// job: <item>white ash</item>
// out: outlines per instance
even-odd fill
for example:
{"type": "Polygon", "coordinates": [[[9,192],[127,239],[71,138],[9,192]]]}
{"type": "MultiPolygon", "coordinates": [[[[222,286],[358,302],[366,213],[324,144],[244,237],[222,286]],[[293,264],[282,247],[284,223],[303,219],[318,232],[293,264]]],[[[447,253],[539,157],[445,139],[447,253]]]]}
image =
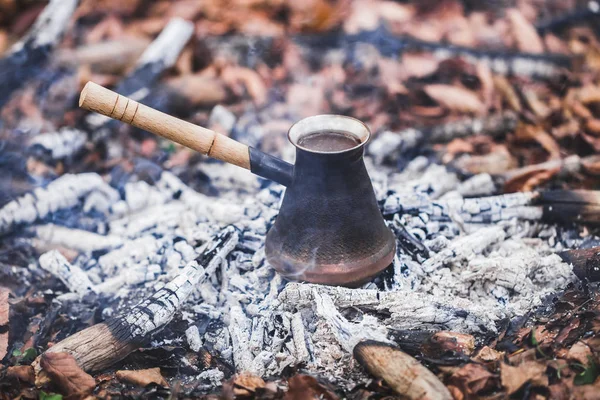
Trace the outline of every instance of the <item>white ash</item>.
{"type": "Polygon", "coordinates": [[[234,114],[229,110],[225,107],[221,105],[216,105],[212,110],[209,119],[209,127],[212,129],[217,129],[219,133],[222,133],[229,136],[233,130],[236,123],[236,118],[234,114]]]}
{"type": "Polygon", "coordinates": [[[44,188],[37,188],[32,192],[10,202],[0,209],[0,234],[8,233],[19,225],[30,224],[36,221],[41,220],[59,210],[74,207],[79,203],[80,199],[92,191],[106,184],[100,176],[94,173],[85,173],[76,175],[68,174],[64,175],[50,183],[44,188]]]}
{"type": "MultiPolygon", "coordinates": [[[[496,331],[499,320],[527,313],[547,295],[562,289],[574,279],[569,266],[553,255],[555,232],[548,230],[532,246],[531,239],[545,228],[536,221],[525,221],[532,215],[513,211],[531,208],[532,192],[467,199],[462,196],[477,193],[479,182],[485,195],[492,189],[488,175],[474,177],[472,182],[463,182],[453,173],[418,157],[401,174],[369,165],[375,190],[392,227],[396,224],[422,241],[429,251],[429,257],[414,258],[400,250],[394,262],[394,276],[383,291],[371,282],[361,289],[355,289],[285,282],[265,261],[264,237],[277,212],[284,189],[275,183],[259,190],[258,179],[241,171],[216,164],[209,166],[220,192],[219,198],[198,194],[170,172],[164,172],[156,183],[128,182],[121,198],[95,174],[96,184],[79,193],[69,205],[101,195],[106,221],[92,234],[119,238],[123,244],[99,256],[84,248],[72,264],[87,275],[96,292],[113,299],[111,312],[122,312],[133,301],[161,288],[165,281],[195,267],[193,260],[203,251],[201,246],[231,221],[240,239],[210,265],[189,291],[188,301],[182,305],[182,316],[189,324],[186,332],[178,332],[179,339],[194,352],[202,346],[235,367],[237,372],[249,371],[265,377],[280,374],[285,367],[303,363],[310,372],[329,374],[340,379],[355,371],[349,351],[354,343],[366,338],[388,341],[390,332],[399,329],[448,329],[479,334],[496,331]],[[208,318],[221,324],[205,332],[198,330],[197,322],[208,318]]],[[[211,385],[220,382],[221,372],[209,369],[194,377],[211,385]]],[[[159,323],[165,323],[172,315],[161,314],[159,323]]],[[[78,175],[67,178],[86,182],[78,175]]],[[[150,330],[156,321],[146,321],[150,330]]]]}
{"type": "Polygon", "coordinates": [[[125,242],[121,237],[113,235],[102,235],[92,232],[76,229],[69,228],[53,224],[46,224],[35,227],[36,240],[38,240],[43,244],[49,246],[58,246],[63,247],[81,252],[90,252],[98,250],[104,250],[119,247],[125,242]]]}
{"type": "Polygon", "coordinates": [[[189,346],[192,351],[197,352],[202,348],[202,339],[199,332],[198,327],[194,325],[192,325],[185,331],[187,341],[189,346]]]}
{"type": "Polygon", "coordinates": [[[84,146],[87,140],[87,134],[81,130],[69,128],[64,128],[56,132],[46,133],[35,136],[30,142],[30,147],[40,147],[44,153],[47,153],[52,160],[59,160],[71,157],[79,152],[84,146]]]}
{"type": "Polygon", "coordinates": [[[94,286],[84,271],[80,268],[69,263],[61,253],[55,250],[42,254],[39,259],[40,267],[54,275],[63,282],[69,291],[82,295],[94,290],[94,286]]]}

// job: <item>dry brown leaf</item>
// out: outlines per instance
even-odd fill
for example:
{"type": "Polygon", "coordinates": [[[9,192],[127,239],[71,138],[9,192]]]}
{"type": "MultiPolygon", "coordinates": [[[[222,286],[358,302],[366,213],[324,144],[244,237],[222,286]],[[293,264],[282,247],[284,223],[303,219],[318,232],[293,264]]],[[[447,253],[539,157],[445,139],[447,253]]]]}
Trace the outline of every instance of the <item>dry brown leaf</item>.
{"type": "Polygon", "coordinates": [[[220,103],[226,99],[227,95],[225,88],[221,82],[212,78],[196,74],[192,75],[186,75],[168,80],[167,85],[178,94],[183,96],[193,105],[212,105],[220,103]]]}
{"type": "Polygon", "coordinates": [[[448,400],[452,398],[448,390],[434,374],[415,359],[397,348],[388,344],[374,341],[365,341],[356,345],[353,351],[354,358],[374,376],[383,380],[397,393],[409,399],[448,400]]]}
{"type": "MultiPolygon", "coordinates": [[[[10,309],[8,301],[10,290],[4,287],[0,287],[0,327],[8,326],[9,320],[9,309],[10,309]]],[[[10,332],[6,331],[0,334],[0,359],[2,359],[6,356],[8,349],[8,338],[10,332]]]]}
{"type": "Polygon", "coordinates": [[[581,341],[578,341],[569,349],[566,355],[567,359],[576,361],[583,365],[588,365],[590,362],[590,357],[592,357],[592,352],[589,346],[585,343],[581,341]]]}
{"type": "Polygon", "coordinates": [[[519,124],[515,132],[517,139],[526,141],[533,140],[537,142],[548,152],[551,159],[560,158],[560,147],[554,138],[540,127],[526,124],[519,124]]]}
{"type": "Polygon", "coordinates": [[[505,145],[497,145],[492,152],[484,155],[470,155],[459,158],[456,162],[456,166],[464,171],[468,171],[474,174],[485,173],[493,175],[501,175],[515,166],[516,162],[508,150],[505,145]]]}
{"type": "Polygon", "coordinates": [[[513,9],[506,10],[506,15],[510,23],[512,35],[517,44],[518,49],[521,51],[531,53],[542,53],[544,49],[543,43],[535,28],[523,15],[519,10],[513,9]]]}
{"type": "Polygon", "coordinates": [[[339,3],[333,3],[322,0],[308,0],[304,1],[295,1],[287,3],[290,9],[289,25],[292,30],[296,32],[321,32],[329,30],[339,25],[345,15],[344,11],[340,7],[339,3]]]}
{"type": "Polygon", "coordinates": [[[582,133],[581,136],[588,144],[592,146],[592,147],[596,152],[600,152],[600,138],[586,133],[582,133]]]}
{"type": "Polygon", "coordinates": [[[455,372],[448,380],[448,383],[458,388],[465,397],[469,398],[476,395],[480,392],[490,388],[496,386],[496,377],[489,371],[481,365],[473,363],[468,363],[455,372]]]}
{"type": "Polygon", "coordinates": [[[267,95],[267,90],[265,84],[257,72],[248,68],[233,66],[227,66],[222,72],[221,77],[227,86],[228,84],[235,93],[237,84],[243,84],[248,93],[257,105],[261,105],[265,103],[267,95]]]}
{"type": "Polygon", "coordinates": [[[423,350],[428,354],[433,355],[443,353],[447,351],[451,351],[464,354],[469,355],[473,352],[475,345],[475,339],[472,335],[448,331],[439,331],[434,334],[425,345],[423,350]]]}
{"type": "Polygon", "coordinates": [[[594,103],[596,102],[600,102],[600,87],[592,85],[584,85],[577,93],[577,97],[580,102],[584,104],[594,103]]]}
{"type": "Polygon", "coordinates": [[[437,70],[440,63],[439,59],[430,54],[415,54],[407,53],[402,55],[400,67],[403,80],[406,80],[410,78],[421,78],[431,74],[437,70]]]}
{"type": "Polygon", "coordinates": [[[482,114],[485,110],[485,106],[475,93],[467,89],[450,85],[440,84],[432,84],[424,87],[425,93],[441,105],[450,110],[467,113],[482,114]]]}
{"type": "Polygon", "coordinates": [[[561,125],[554,127],[551,132],[554,137],[558,139],[562,139],[570,137],[571,138],[576,137],[579,131],[580,127],[579,122],[575,119],[570,119],[569,121],[561,125]]]}
{"type": "Polygon", "coordinates": [[[288,379],[288,390],[284,396],[284,400],[311,400],[315,399],[333,400],[337,400],[338,396],[330,390],[318,382],[314,377],[308,375],[298,374],[288,379]]]}
{"type": "Polygon", "coordinates": [[[476,74],[478,78],[481,83],[481,90],[485,105],[488,107],[492,105],[494,90],[494,84],[493,75],[490,68],[486,63],[478,62],[476,66],[476,74]]]}
{"type": "Polygon", "coordinates": [[[596,136],[600,136],[600,119],[591,119],[586,121],[585,127],[588,132],[596,136]]]}
{"type": "Polygon", "coordinates": [[[543,387],[548,386],[548,377],[545,373],[546,369],[546,364],[535,361],[527,361],[516,366],[512,366],[503,362],[500,367],[501,383],[509,395],[513,394],[521,388],[525,383],[529,382],[533,385],[543,387]]]}
{"type": "Polygon", "coordinates": [[[45,352],[40,359],[40,366],[47,374],[50,379],[67,395],[78,394],[90,392],[96,385],[94,378],[82,370],[77,364],[74,358],[71,354],[62,352],[45,352]]]}
{"type": "Polygon", "coordinates": [[[9,320],[9,305],[8,300],[10,292],[9,288],[4,287],[0,287],[0,327],[8,324],[9,320]]]}
{"type": "Polygon", "coordinates": [[[542,325],[537,325],[532,330],[532,334],[534,338],[535,336],[535,341],[541,346],[546,346],[551,345],[553,341],[556,336],[557,332],[545,329],[547,328],[542,325]]]}
{"type": "Polygon", "coordinates": [[[0,334],[0,359],[4,358],[6,356],[8,349],[8,330],[7,332],[1,333],[0,334]]]}
{"type": "Polygon", "coordinates": [[[480,349],[473,359],[480,362],[494,362],[500,360],[504,358],[505,352],[501,352],[491,348],[489,346],[485,346],[480,349]]]}
{"type": "Polygon", "coordinates": [[[32,384],[35,382],[35,373],[33,367],[29,365],[20,365],[18,366],[11,366],[7,368],[6,375],[8,377],[16,379],[32,384]]]}
{"type": "Polygon", "coordinates": [[[265,381],[261,378],[255,375],[248,373],[241,373],[241,374],[234,376],[232,380],[233,387],[233,391],[234,395],[239,396],[251,396],[255,393],[258,388],[265,388],[265,381]]]}
{"type": "Polygon", "coordinates": [[[116,372],[116,376],[119,380],[127,382],[138,386],[145,387],[150,384],[154,383],[164,387],[168,387],[168,383],[162,375],[159,367],[147,369],[137,370],[120,370],[116,372]]]}
{"type": "Polygon", "coordinates": [[[527,90],[523,90],[523,95],[527,104],[531,110],[538,118],[543,119],[549,116],[552,111],[548,106],[539,99],[536,93],[532,90],[527,90]]]}
{"type": "Polygon", "coordinates": [[[500,92],[503,98],[507,103],[512,110],[517,112],[521,112],[522,108],[521,103],[518,96],[516,92],[508,80],[504,77],[496,74],[493,78],[495,88],[500,92]]]}

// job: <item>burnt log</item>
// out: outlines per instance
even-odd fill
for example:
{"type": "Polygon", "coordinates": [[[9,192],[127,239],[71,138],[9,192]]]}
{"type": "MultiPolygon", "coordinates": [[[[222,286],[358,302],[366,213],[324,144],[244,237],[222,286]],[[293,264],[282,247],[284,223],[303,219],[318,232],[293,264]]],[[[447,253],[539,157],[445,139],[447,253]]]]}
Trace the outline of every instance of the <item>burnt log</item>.
{"type": "MultiPolygon", "coordinates": [[[[186,265],[178,276],[148,298],[121,315],[83,330],[67,338],[48,349],[45,353],[67,352],[74,357],[79,367],[86,371],[99,371],[122,359],[145,343],[154,335],[163,329],[173,318],[175,314],[188,298],[202,282],[212,276],[228,254],[235,248],[238,240],[238,231],[231,226],[221,231],[205,249],[198,258],[186,265]]],[[[38,374],[38,383],[45,381],[42,373],[39,369],[39,356],[34,365],[38,374]]]]}
{"type": "Polygon", "coordinates": [[[386,131],[376,136],[368,148],[368,152],[379,162],[396,162],[402,153],[409,153],[425,143],[446,143],[458,138],[481,135],[497,138],[515,129],[518,119],[513,112],[509,111],[480,118],[468,118],[429,127],[405,129],[397,132],[386,131]]]}
{"type": "Polygon", "coordinates": [[[573,271],[580,279],[595,282],[600,281],[600,247],[594,247],[594,248],[563,251],[558,254],[564,261],[572,265],[573,271]]]}
{"type": "MultiPolygon", "coordinates": [[[[381,25],[376,29],[369,31],[364,31],[354,34],[337,33],[326,35],[311,35],[297,36],[293,39],[302,46],[317,47],[343,48],[348,49],[348,54],[352,55],[356,48],[356,43],[367,43],[373,45],[384,57],[396,57],[405,52],[428,52],[441,59],[459,57],[470,63],[484,63],[493,71],[499,74],[510,76],[514,75],[545,79],[552,78],[560,75],[566,68],[570,67],[572,62],[571,57],[560,54],[538,54],[507,51],[489,51],[442,43],[429,42],[405,36],[398,36],[389,31],[385,26],[381,25]]],[[[322,52],[315,52],[316,55],[322,52]]]]}
{"type": "MultiPolygon", "coordinates": [[[[136,101],[143,101],[150,97],[150,88],[158,79],[164,71],[174,65],[183,49],[193,34],[193,23],[179,18],[172,19],[159,35],[144,52],[138,61],[134,70],[114,87],[117,92],[136,101]]],[[[118,123],[107,117],[96,114],[91,114],[86,117],[85,122],[93,133],[95,141],[102,140],[118,123]]]]}
{"type": "Polygon", "coordinates": [[[69,21],[79,2],[78,0],[52,0],[39,16],[31,29],[23,39],[12,46],[8,53],[0,62],[0,108],[6,104],[14,92],[22,87],[24,83],[40,74],[48,62],[53,51],[68,26],[69,21]]]}

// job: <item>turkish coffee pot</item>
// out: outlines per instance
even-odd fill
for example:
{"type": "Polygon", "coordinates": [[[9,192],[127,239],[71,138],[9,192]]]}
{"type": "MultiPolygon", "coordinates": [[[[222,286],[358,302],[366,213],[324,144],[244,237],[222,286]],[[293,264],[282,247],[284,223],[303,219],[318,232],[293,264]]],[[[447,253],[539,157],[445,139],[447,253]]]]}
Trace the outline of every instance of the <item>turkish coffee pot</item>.
{"type": "Polygon", "coordinates": [[[246,169],[262,177],[284,185],[286,189],[278,216],[266,237],[265,250],[268,263],[287,279],[330,285],[356,286],[367,281],[392,263],[396,248],[394,235],[383,220],[363,158],[364,148],[371,134],[367,126],[357,119],[338,115],[318,115],[303,119],[293,125],[288,132],[288,139],[296,148],[296,161],[293,165],[213,131],[176,118],[129,99],[92,82],[88,82],[82,91],[79,104],[82,108],[93,111],[153,133],[209,156],[246,169]]]}

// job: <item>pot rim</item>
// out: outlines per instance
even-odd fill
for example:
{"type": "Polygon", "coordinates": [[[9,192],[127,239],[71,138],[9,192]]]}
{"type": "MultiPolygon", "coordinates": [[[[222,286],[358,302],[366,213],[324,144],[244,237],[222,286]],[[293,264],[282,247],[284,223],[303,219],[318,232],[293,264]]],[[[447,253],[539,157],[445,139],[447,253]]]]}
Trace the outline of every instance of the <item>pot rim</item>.
{"type": "Polygon", "coordinates": [[[358,119],[348,116],[332,114],[322,114],[304,118],[293,124],[288,131],[288,139],[296,148],[307,152],[321,154],[340,154],[356,150],[364,146],[370,140],[371,132],[367,125],[358,119]],[[298,144],[299,140],[307,135],[325,130],[330,131],[340,131],[352,135],[361,142],[352,148],[339,151],[318,151],[304,147],[298,144]]]}

